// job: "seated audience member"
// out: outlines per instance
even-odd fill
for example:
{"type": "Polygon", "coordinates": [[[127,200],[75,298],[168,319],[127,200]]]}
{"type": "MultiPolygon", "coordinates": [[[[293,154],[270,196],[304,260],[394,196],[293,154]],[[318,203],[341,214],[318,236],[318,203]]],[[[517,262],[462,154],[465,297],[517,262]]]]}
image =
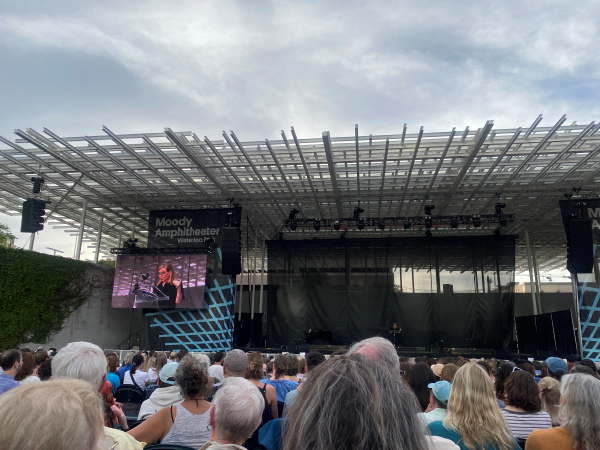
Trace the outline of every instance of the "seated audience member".
{"type": "MultiPolygon", "coordinates": [[[[306,365],[304,369],[305,374],[309,373],[320,364],[326,360],[324,356],[320,352],[312,351],[307,356],[306,361],[306,365]]],[[[296,389],[291,391],[286,395],[284,409],[284,413],[297,396],[300,389],[302,388],[304,381],[296,389]]]]}
{"type": "MultiPolygon", "coordinates": [[[[86,342],[75,342],[66,345],[52,358],[52,366],[53,380],[59,379],[65,377],[74,378],[86,381],[92,385],[95,391],[102,395],[102,391],[105,385],[106,377],[106,358],[102,350],[96,345],[86,342]]],[[[142,450],[141,444],[131,437],[122,431],[104,426],[104,434],[113,439],[119,445],[114,449],[125,450],[142,450]]],[[[115,406],[113,410],[109,410],[108,413],[112,412],[119,415],[120,423],[126,422],[124,414],[115,406]]],[[[42,386],[47,385],[44,382],[42,386]]]]}
{"type": "Polygon", "coordinates": [[[412,379],[412,370],[413,364],[408,362],[400,362],[400,371],[399,371],[403,379],[409,387],[410,387],[412,379]]]}
{"type": "Polygon", "coordinates": [[[177,404],[162,408],[142,423],[128,432],[132,436],[141,442],[153,443],[159,440],[164,444],[181,445],[196,448],[200,448],[208,441],[210,434],[208,426],[209,422],[209,409],[211,404],[204,399],[211,396],[211,385],[210,378],[207,372],[195,358],[186,358],[178,366],[175,376],[175,382],[181,390],[183,401],[177,404]]]}
{"type": "Polygon", "coordinates": [[[578,373],[587,374],[595,377],[598,378],[598,374],[593,370],[590,367],[582,365],[578,363],[571,368],[570,373],[578,373]]]}
{"type": "Polygon", "coordinates": [[[504,397],[504,385],[513,371],[516,366],[513,362],[503,362],[497,367],[495,375],[495,381],[494,386],[497,403],[500,408],[506,407],[503,401],[504,397]]]}
{"type": "Polygon", "coordinates": [[[142,371],[144,361],[142,354],[136,354],[132,359],[132,365],[129,371],[124,373],[123,382],[124,385],[134,385],[143,391],[145,391],[146,387],[150,384],[149,377],[148,373],[142,371]]]}
{"type": "Polygon", "coordinates": [[[452,384],[453,379],[459,367],[452,363],[447,363],[449,364],[445,364],[442,370],[441,375],[441,381],[446,381],[452,384]]]}
{"type": "Polygon", "coordinates": [[[442,364],[435,364],[431,366],[432,371],[435,377],[436,381],[440,381],[441,379],[441,374],[444,367],[444,365],[442,364]]]}
{"type": "Polygon", "coordinates": [[[516,370],[509,377],[504,387],[504,395],[506,407],[501,411],[506,419],[513,434],[516,438],[526,439],[533,430],[551,428],[552,424],[550,416],[541,408],[540,389],[533,375],[526,371],[522,370],[516,370]]]}
{"type": "Polygon", "coordinates": [[[412,371],[411,387],[420,405],[422,412],[425,412],[429,404],[430,394],[428,386],[433,383],[435,383],[435,377],[430,367],[426,363],[421,362],[414,364],[412,371]]]}
{"type": "Polygon", "coordinates": [[[38,369],[38,377],[39,377],[41,381],[46,381],[50,380],[52,376],[51,365],[51,361],[52,360],[48,359],[47,360],[40,364],[40,366],[38,369]]]}
{"type": "Polygon", "coordinates": [[[263,366],[263,358],[261,352],[251,352],[248,356],[249,367],[246,376],[246,378],[260,390],[264,400],[264,411],[262,424],[273,418],[278,418],[277,398],[275,388],[261,381],[264,377],[263,366]]]}
{"type": "Polygon", "coordinates": [[[576,373],[563,376],[561,382],[561,393],[563,402],[559,411],[561,426],[544,430],[533,431],[527,440],[524,450],[569,450],[573,449],[584,450],[600,450],[600,396],[600,380],[589,375],[576,373]]]}
{"type": "Polygon", "coordinates": [[[279,354],[274,358],[274,374],[273,378],[260,380],[265,383],[274,387],[277,395],[277,401],[283,403],[288,392],[289,392],[299,387],[297,382],[286,379],[287,371],[288,371],[289,359],[287,355],[279,354]]]}
{"type": "Polygon", "coordinates": [[[545,360],[548,367],[548,373],[551,377],[561,381],[562,376],[568,373],[569,369],[567,363],[563,359],[556,357],[551,357],[545,360]]]}
{"type": "Polygon", "coordinates": [[[107,361],[107,381],[111,383],[113,395],[116,395],[116,389],[120,386],[121,382],[118,374],[117,367],[118,358],[114,355],[110,355],[106,357],[107,361]]]}
{"type": "Polygon", "coordinates": [[[542,410],[548,413],[550,417],[553,426],[560,426],[561,422],[559,418],[560,398],[560,382],[551,377],[543,377],[538,384],[540,391],[540,398],[542,410]]]}
{"type": "Polygon", "coordinates": [[[175,374],[180,364],[169,362],[160,371],[157,383],[158,387],[154,390],[149,398],[142,403],[138,416],[138,420],[146,419],[161,409],[169,406],[181,403],[183,400],[180,387],[175,384],[175,374]]]}
{"type": "Polygon", "coordinates": [[[578,362],[578,364],[589,367],[596,375],[598,375],[598,371],[596,367],[596,364],[590,359],[583,359],[582,361],[578,362]]]}
{"type": "Polygon", "coordinates": [[[178,353],[174,351],[171,351],[169,355],[169,360],[172,362],[178,363],[179,361],[178,357],[178,353]]]}
{"type": "Polygon", "coordinates": [[[245,378],[248,370],[249,362],[248,357],[244,351],[237,349],[235,349],[228,352],[225,356],[223,360],[223,372],[224,378],[238,377],[245,378]]]}
{"type": "Polygon", "coordinates": [[[42,383],[32,383],[13,390],[0,396],[0,413],[1,449],[8,450],[48,449],[57,450],[72,450],[107,449],[111,448],[112,439],[104,440],[101,400],[94,388],[86,381],[71,379],[59,379],[42,383]]]}
{"type": "Polygon", "coordinates": [[[447,414],[447,405],[451,390],[451,384],[446,381],[437,381],[439,382],[429,384],[428,387],[431,391],[429,405],[424,413],[418,413],[419,417],[423,420],[426,425],[432,422],[443,420],[447,414]]]}
{"type": "MultiPolygon", "coordinates": [[[[415,397],[402,380],[398,370],[393,370],[386,362],[369,360],[366,355],[355,351],[351,355],[331,358],[314,369],[307,378],[305,385],[289,408],[283,442],[283,450],[328,450],[333,449],[356,450],[422,450],[432,448],[457,448],[449,442],[450,447],[431,446],[431,440],[422,433],[422,428],[416,415],[419,410],[415,397]]],[[[374,356],[377,351],[368,353],[374,356]]]]}
{"type": "Polygon", "coordinates": [[[288,357],[288,369],[285,378],[288,380],[293,381],[298,383],[301,381],[300,380],[297,375],[299,367],[298,366],[298,360],[296,356],[291,353],[287,355],[288,357]]]}
{"type": "Polygon", "coordinates": [[[270,359],[266,364],[266,377],[267,379],[271,379],[273,377],[274,371],[274,359],[270,359]]]}
{"type": "Polygon", "coordinates": [[[37,350],[33,355],[35,360],[36,368],[37,369],[39,370],[40,365],[45,361],[49,359],[49,356],[47,352],[43,350],[37,350]]]}
{"type": "Polygon", "coordinates": [[[210,360],[209,356],[205,353],[196,353],[192,356],[207,370],[207,373],[210,366],[210,360]]]}
{"type": "Polygon", "coordinates": [[[400,364],[396,350],[393,345],[389,340],[379,337],[373,337],[362,340],[356,343],[347,351],[347,355],[350,356],[356,353],[362,354],[372,361],[379,361],[385,363],[391,368],[396,371],[400,371],[400,364]]]}
{"type": "Polygon", "coordinates": [[[430,423],[428,427],[432,435],[452,440],[463,450],[519,450],[520,447],[512,434],[496,403],[492,386],[489,376],[480,365],[472,363],[467,363],[458,370],[455,376],[447,407],[448,413],[444,420],[430,423]]]}
{"type": "Polygon", "coordinates": [[[157,354],[153,357],[152,364],[147,366],[148,368],[147,372],[151,383],[158,383],[158,375],[162,367],[167,364],[168,360],[166,356],[162,352],[157,354]]]}
{"type": "Polygon", "coordinates": [[[256,430],[260,423],[263,411],[263,397],[253,384],[249,381],[240,377],[228,377],[222,384],[215,396],[209,411],[210,416],[209,424],[212,429],[210,433],[210,439],[200,450],[244,450],[243,443],[256,430]]]}
{"type": "Polygon", "coordinates": [[[33,382],[41,382],[37,374],[37,369],[34,356],[31,352],[22,352],[22,359],[23,361],[21,369],[14,379],[21,384],[25,384],[33,382]]]}
{"type": "Polygon", "coordinates": [[[221,381],[224,379],[222,363],[224,356],[224,352],[216,352],[214,356],[214,364],[209,367],[208,373],[213,377],[221,381]]]}
{"type": "Polygon", "coordinates": [[[125,360],[123,361],[123,365],[119,368],[118,372],[121,382],[123,381],[125,372],[129,371],[131,368],[132,364],[132,360],[136,353],[132,351],[131,351],[126,354],[125,360]]]}
{"type": "Polygon", "coordinates": [[[305,372],[307,362],[305,357],[303,357],[298,359],[298,370],[297,377],[302,381],[306,374],[306,370],[305,372]]]}
{"type": "Polygon", "coordinates": [[[23,360],[21,351],[14,349],[4,351],[0,357],[0,366],[2,369],[2,373],[0,373],[0,394],[21,385],[15,380],[15,378],[21,370],[23,360]]]}

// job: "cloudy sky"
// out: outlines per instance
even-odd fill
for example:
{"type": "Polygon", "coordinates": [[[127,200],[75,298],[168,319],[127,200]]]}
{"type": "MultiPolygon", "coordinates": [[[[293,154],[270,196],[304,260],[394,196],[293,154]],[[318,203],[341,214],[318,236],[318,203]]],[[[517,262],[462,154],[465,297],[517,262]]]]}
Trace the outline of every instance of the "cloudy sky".
{"type": "MultiPolygon", "coordinates": [[[[562,114],[580,123],[600,120],[600,51],[600,11],[596,2],[518,1],[489,2],[405,1],[182,1],[14,1],[0,0],[0,135],[12,140],[14,128],[48,128],[60,135],[100,134],[103,124],[118,133],[157,132],[166,127],[219,139],[222,130],[233,130],[243,140],[279,137],[280,130],[294,126],[300,137],[318,137],[326,129],[334,135],[351,135],[357,122],[362,134],[399,133],[406,122],[411,133],[423,126],[427,132],[481,126],[491,118],[497,128],[527,126],[543,113],[543,125],[554,124],[562,114]]],[[[47,241],[72,254],[75,238],[43,230],[36,241],[36,249],[42,251],[47,241]]],[[[20,218],[0,217],[17,232],[20,218]]]]}

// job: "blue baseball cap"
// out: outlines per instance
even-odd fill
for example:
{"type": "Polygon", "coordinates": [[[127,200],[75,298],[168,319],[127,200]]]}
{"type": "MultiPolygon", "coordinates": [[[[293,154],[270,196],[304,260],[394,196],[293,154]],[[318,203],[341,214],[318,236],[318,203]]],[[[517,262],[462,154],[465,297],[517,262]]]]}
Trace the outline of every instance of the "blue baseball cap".
{"type": "Polygon", "coordinates": [[[428,388],[431,389],[435,398],[444,404],[447,404],[451,390],[451,384],[447,381],[440,381],[428,384],[428,388]]]}
{"type": "Polygon", "coordinates": [[[566,362],[562,359],[557,357],[549,357],[546,361],[549,370],[553,373],[558,375],[561,371],[564,375],[568,373],[568,366],[566,362]]]}

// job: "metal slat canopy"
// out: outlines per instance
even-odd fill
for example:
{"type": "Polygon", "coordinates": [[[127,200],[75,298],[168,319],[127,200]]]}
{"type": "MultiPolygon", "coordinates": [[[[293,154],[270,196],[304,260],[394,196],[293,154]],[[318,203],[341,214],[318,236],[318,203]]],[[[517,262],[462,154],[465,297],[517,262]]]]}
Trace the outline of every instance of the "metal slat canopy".
{"type": "MultiPolygon", "coordinates": [[[[541,115],[531,125],[512,129],[495,129],[489,120],[481,128],[428,132],[421,127],[404,127],[395,135],[360,135],[358,124],[349,136],[332,136],[327,130],[319,137],[303,137],[301,131],[290,127],[291,142],[284,131],[274,139],[246,141],[232,131],[218,139],[198,138],[196,132],[166,130],[160,133],[117,134],[105,127],[98,136],[64,137],[44,128],[42,133],[29,129],[15,131],[18,137],[13,141],[0,136],[0,211],[9,215],[21,215],[21,203],[31,194],[30,177],[41,175],[47,180],[43,196],[52,202],[48,224],[74,234],[79,227],[82,205],[87,201],[83,240],[94,244],[102,225],[101,251],[105,254],[133,229],[144,246],[148,210],[157,209],[228,207],[230,198],[241,205],[259,239],[276,237],[292,207],[299,209],[301,218],[333,219],[351,217],[355,207],[364,208],[363,217],[423,216],[424,204],[436,205],[432,214],[459,215],[493,214],[496,201],[508,204],[504,212],[516,215],[516,220],[501,230],[505,233],[522,233],[526,228],[542,272],[566,266],[566,243],[558,202],[580,188],[579,196],[600,197],[600,124],[566,124],[566,115],[550,127],[543,127],[541,115]]],[[[381,230],[371,226],[362,231],[350,228],[345,237],[422,235],[424,231],[393,226],[381,230]]],[[[341,232],[321,227],[321,231],[283,228],[286,238],[338,237],[341,232]]],[[[490,234],[498,227],[492,223],[478,228],[436,228],[431,231],[439,235],[490,234]]],[[[524,235],[517,242],[517,272],[527,271],[524,235]]]]}

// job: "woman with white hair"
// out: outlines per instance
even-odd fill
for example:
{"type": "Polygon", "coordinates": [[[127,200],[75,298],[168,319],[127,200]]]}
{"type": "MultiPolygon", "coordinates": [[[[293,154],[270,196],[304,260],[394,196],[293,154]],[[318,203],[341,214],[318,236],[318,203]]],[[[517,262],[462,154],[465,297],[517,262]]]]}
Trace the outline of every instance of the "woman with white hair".
{"type": "Polygon", "coordinates": [[[499,409],[495,399],[492,383],[488,374],[479,364],[467,363],[458,370],[453,380],[451,394],[448,401],[446,418],[442,421],[433,422],[428,425],[431,435],[442,437],[451,440],[459,446],[461,450],[517,450],[521,448],[511,433],[509,426],[499,409]]]}
{"type": "Polygon", "coordinates": [[[241,377],[231,377],[224,380],[214,398],[210,410],[210,419],[209,424],[212,428],[209,441],[200,450],[245,450],[242,444],[250,437],[260,424],[264,407],[264,401],[262,395],[253,383],[241,377]]]}
{"type": "Polygon", "coordinates": [[[570,374],[562,376],[560,389],[562,398],[562,404],[559,409],[559,416],[562,426],[544,430],[540,430],[532,432],[526,442],[525,450],[569,450],[573,449],[582,450],[600,450],[600,380],[591,375],[583,374],[570,374]]]}
{"type": "Polygon", "coordinates": [[[82,450],[110,448],[115,440],[104,436],[102,401],[95,388],[88,382],[71,378],[61,378],[39,383],[33,383],[11,390],[0,396],[0,411],[1,449],[6,450],[22,450],[38,448],[50,448],[54,450],[82,450]]]}

